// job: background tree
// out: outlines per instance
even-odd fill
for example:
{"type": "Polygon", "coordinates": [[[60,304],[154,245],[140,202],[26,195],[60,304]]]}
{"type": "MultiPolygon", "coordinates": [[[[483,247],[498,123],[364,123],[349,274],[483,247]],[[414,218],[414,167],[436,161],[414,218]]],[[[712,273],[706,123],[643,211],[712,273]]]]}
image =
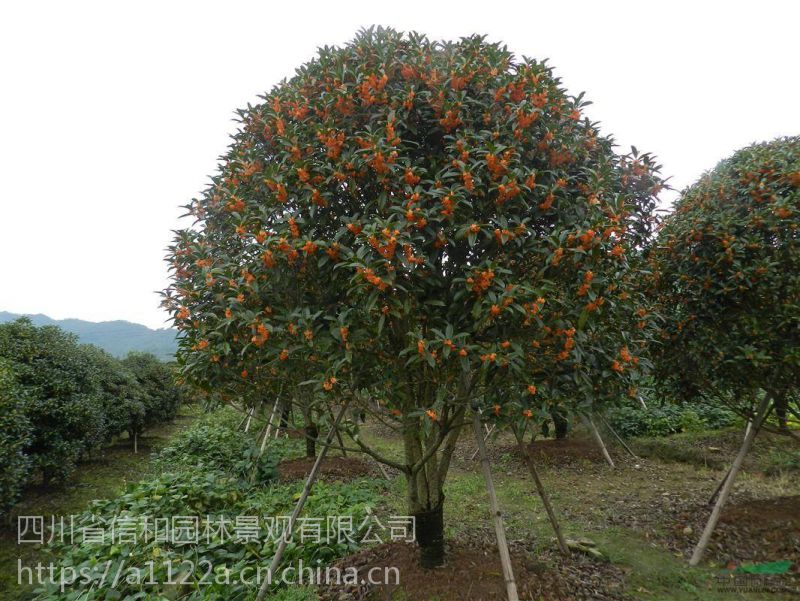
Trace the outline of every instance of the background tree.
{"type": "Polygon", "coordinates": [[[546,63],[516,58],[504,47],[475,36],[447,43],[381,29],[366,31],[344,48],[324,48],[290,80],[275,87],[258,105],[240,111],[242,125],[208,191],[188,207],[196,226],[179,232],[169,257],[175,277],[164,298],[183,333],[178,360],[187,379],[211,387],[237,376],[247,381],[268,372],[323,392],[329,403],[347,400],[369,410],[403,435],[404,459],[384,457],[364,442],[353,419],[343,425],[353,445],[406,475],[408,511],[417,517],[417,536],[425,565],[441,564],[443,487],[456,441],[470,405],[518,417],[553,400],[584,409],[622,395],[634,385],[640,367],[638,355],[648,329],[625,326],[647,321],[639,295],[628,288],[629,254],[649,237],[654,197],[661,187],[652,158],[635,152],[621,157],[583,114],[584,98],[569,96],[546,63]],[[490,401],[487,392],[501,385],[510,394],[490,401]]]}
{"type": "Polygon", "coordinates": [[[104,420],[102,406],[91,370],[88,356],[80,352],[76,337],[52,326],[36,328],[26,318],[0,325],[0,357],[5,358],[12,366],[18,385],[24,389],[27,397],[26,412],[32,426],[31,441],[26,450],[35,468],[40,469],[45,485],[54,480],[62,480],[68,476],[82,454],[100,441],[104,434],[104,420]]]}
{"type": "MultiPolygon", "coordinates": [[[[664,321],[662,344],[657,347],[658,376],[680,396],[691,399],[703,396],[721,399],[754,422],[727,480],[706,534],[711,530],[752,439],[773,407],[783,416],[790,410],[797,417],[796,392],[800,374],[800,248],[797,229],[800,207],[800,138],[794,136],[747,147],[725,160],[682,193],[673,213],[664,221],[652,258],[664,321]]],[[[702,541],[692,560],[696,564],[702,554],[702,541]]]]}
{"type": "Polygon", "coordinates": [[[2,468],[0,472],[0,515],[4,514],[13,506],[29,476],[31,459],[23,452],[30,441],[31,424],[25,413],[25,400],[23,392],[17,385],[10,365],[4,360],[0,358],[0,464],[2,468]]]}

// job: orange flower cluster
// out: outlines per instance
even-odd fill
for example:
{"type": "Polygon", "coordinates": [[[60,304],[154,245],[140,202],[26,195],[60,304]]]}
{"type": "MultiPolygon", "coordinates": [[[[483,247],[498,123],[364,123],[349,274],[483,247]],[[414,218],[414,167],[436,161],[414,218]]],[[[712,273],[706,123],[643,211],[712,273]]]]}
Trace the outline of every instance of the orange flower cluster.
{"type": "Polygon", "coordinates": [[[397,230],[391,231],[387,228],[384,228],[381,233],[386,242],[383,246],[375,235],[371,235],[368,240],[368,242],[372,248],[379,252],[385,259],[391,259],[395,254],[397,243],[396,237],[399,232],[397,230]]]}
{"type": "Polygon", "coordinates": [[[465,188],[470,192],[474,192],[475,188],[474,181],[472,174],[466,171],[462,172],[462,180],[465,188]]]}
{"type": "Polygon", "coordinates": [[[246,206],[243,200],[233,195],[226,206],[227,210],[231,212],[243,212],[246,206]]]}
{"type": "Polygon", "coordinates": [[[404,255],[407,261],[411,264],[418,265],[424,263],[424,258],[415,256],[413,251],[413,247],[409,244],[405,244],[403,247],[404,255]]]}
{"type": "Polygon", "coordinates": [[[344,132],[335,132],[327,133],[319,132],[317,135],[318,139],[325,145],[327,149],[326,153],[329,158],[338,159],[341,153],[344,144],[345,138],[344,132]]]}
{"type": "Polygon", "coordinates": [[[259,322],[255,327],[255,334],[251,337],[251,341],[255,346],[259,347],[269,340],[270,335],[269,331],[264,324],[259,322]]]}
{"type": "Polygon", "coordinates": [[[463,124],[462,120],[460,118],[457,110],[447,110],[444,117],[439,121],[442,126],[448,134],[459,126],[463,124]]]}
{"type": "Polygon", "coordinates": [[[367,281],[382,291],[386,290],[388,286],[380,277],[376,275],[372,269],[368,268],[364,268],[358,267],[356,272],[363,277],[367,281]]]}
{"type": "Polygon", "coordinates": [[[340,245],[334,241],[325,251],[332,261],[336,261],[339,259],[340,245]]]}
{"type": "Polygon", "coordinates": [[[448,218],[452,217],[454,213],[455,203],[453,197],[448,195],[443,198],[441,202],[443,209],[440,214],[448,218]]]}
{"type": "Polygon", "coordinates": [[[565,339],[562,351],[556,356],[556,361],[562,361],[566,360],[569,356],[570,351],[574,348],[575,343],[574,338],[575,332],[575,328],[571,328],[563,332],[565,339]]]}
{"type": "Polygon", "coordinates": [[[590,302],[585,305],[585,309],[590,313],[595,311],[599,308],[604,305],[605,301],[604,297],[599,297],[594,301],[590,302]]]}
{"type": "Polygon", "coordinates": [[[475,294],[480,295],[492,286],[495,275],[493,270],[489,269],[487,270],[480,271],[474,276],[467,279],[467,283],[475,294]]]}
{"type": "Polygon", "coordinates": [[[414,186],[420,181],[420,177],[414,174],[413,170],[411,168],[407,168],[405,172],[404,179],[405,183],[410,186],[414,186]]]}
{"type": "Polygon", "coordinates": [[[364,79],[360,85],[360,96],[364,104],[368,106],[377,102],[377,94],[380,94],[383,90],[388,82],[388,76],[385,74],[379,78],[373,74],[364,79]]]}
{"type": "Polygon", "coordinates": [[[581,247],[585,250],[589,250],[595,241],[596,233],[594,229],[589,229],[579,237],[581,243],[581,247]]]}
{"type": "Polygon", "coordinates": [[[563,257],[564,253],[564,249],[560,247],[554,251],[550,262],[552,266],[558,266],[563,257]]]}
{"type": "Polygon", "coordinates": [[[591,282],[593,281],[594,275],[592,271],[587,271],[584,275],[583,283],[578,289],[577,296],[585,296],[591,288],[591,282]]]}
{"type": "Polygon", "coordinates": [[[495,202],[499,205],[503,205],[506,201],[511,199],[520,194],[521,190],[515,181],[512,181],[507,184],[502,184],[498,186],[498,196],[495,202]]]}
{"type": "Polygon", "coordinates": [[[290,230],[290,232],[293,238],[298,238],[300,234],[299,228],[296,223],[296,220],[293,218],[289,218],[288,222],[290,230]]]}
{"type": "Polygon", "coordinates": [[[496,155],[490,153],[486,155],[487,167],[491,173],[492,179],[498,179],[507,172],[508,157],[504,157],[503,159],[499,159],[496,155]]]}
{"type": "Polygon", "coordinates": [[[330,377],[324,381],[322,385],[324,390],[326,391],[330,391],[337,382],[337,378],[333,377],[330,377]]]}
{"type": "Polygon", "coordinates": [[[554,194],[551,192],[546,196],[544,201],[538,205],[539,209],[543,210],[547,210],[551,208],[555,198],[554,194]]]}

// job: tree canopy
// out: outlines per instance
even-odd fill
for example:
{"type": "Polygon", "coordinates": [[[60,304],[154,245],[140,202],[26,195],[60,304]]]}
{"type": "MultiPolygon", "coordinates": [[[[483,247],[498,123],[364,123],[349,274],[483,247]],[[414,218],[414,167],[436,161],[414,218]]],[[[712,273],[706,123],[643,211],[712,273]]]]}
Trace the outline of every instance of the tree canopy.
{"type": "Polygon", "coordinates": [[[800,138],[792,137],[746,147],[720,163],[681,195],[673,213],[665,219],[652,259],[665,321],[658,353],[659,373],[663,379],[678,385],[677,389],[683,396],[715,395],[750,403],[760,390],[766,391],[782,404],[796,389],[800,374],[800,247],[797,228],[800,211],[800,138]]]}
{"type": "Polygon", "coordinates": [[[174,279],[164,298],[181,331],[179,362],[188,380],[211,389],[235,391],[272,382],[291,382],[330,400],[355,399],[403,433],[407,456],[399,463],[370,450],[348,424],[356,445],[406,474],[410,512],[420,515],[441,511],[442,487],[455,441],[470,403],[482,407],[486,415],[523,421],[561,401],[581,410],[633,391],[644,363],[639,354],[648,338],[650,316],[646,300],[633,284],[642,267],[637,253],[652,232],[655,196],[662,187],[653,158],[646,154],[616,155],[613,145],[583,113],[587,100],[567,93],[547,62],[515,58],[505,47],[476,36],[438,43],[419,35],[380,29],[364,31],[343,48],[323,48],[289,80],[280,83],[258,104],[239,111],[241,126],[206,192],[188,206],[196,225],[178,232],[169,256],[174,279]]]}

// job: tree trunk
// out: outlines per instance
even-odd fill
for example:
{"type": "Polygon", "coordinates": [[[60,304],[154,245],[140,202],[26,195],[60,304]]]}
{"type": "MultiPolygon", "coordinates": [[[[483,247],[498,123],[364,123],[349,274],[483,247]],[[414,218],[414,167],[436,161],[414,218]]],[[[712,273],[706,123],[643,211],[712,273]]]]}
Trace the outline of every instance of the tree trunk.
{"type": "Polygon", "coordinates": [[[414,513],[416,541],[419,547],[420,564],[423,568],[430,569],[443,565],[445,552],[444,547],[443,508],[444,497],[435,508],[414,513]]]}
{"type": "Polygon", "coordinates": [[[780,430],[788,430],[787,409],[787,401],[786,396],[784,393],[783,395],[775,397],[775,410],[780,430]]]}
{"type": "Polygon", "coordinates": [[[519,601],[517,590],[504,528],[502,513],[500,509],[492,479],[490,465],[481,427],[480,417],[477,411],[473,411],[473,423],[475,435],[481,457],[481,466],[488,493],[490,508],[494,524],[500,558],[508,597],[508,601],[519,601]]]}
{"type": "Polygon", "coordinates": [[[551,413],[554,425],[556,439],[564,439],[567,437],[569,426],[569,421],[560,409],[553,409],[551,413]]]}
{"type": "Polygon", "coordinates": [[[316,443],[318,435],[318,430],[317,425],[313,422],[309,421],[305,427],[306,443],[306,458],[314,458],[316,455],[316,443]]]}
{"type": "Polygon", "coordinates": [[[757,410],[752,426],[748,426],[747,432],[742,445],[731,467],[707,524],[689,562],[691,566],[697,566],[701,560],[720,517],[723,508],[733,487],[733,484],[745,457],[751,446],[756,433],[761,426],[768,410],[771,396],[765,395],[757,410]]]}

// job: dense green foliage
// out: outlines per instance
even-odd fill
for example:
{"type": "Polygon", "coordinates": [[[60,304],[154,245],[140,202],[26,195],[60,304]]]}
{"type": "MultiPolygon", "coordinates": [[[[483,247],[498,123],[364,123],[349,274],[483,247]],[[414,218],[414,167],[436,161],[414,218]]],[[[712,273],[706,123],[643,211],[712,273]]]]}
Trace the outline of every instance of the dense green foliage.
{"type": "MultiPolygon", "coordinates": [[[[237,516],[259,516],[262,520],[289,515],[303,485],[302,481],[287,484],[265,483],[251,484],[236,476],[224,464],[234,459],[248,435],[235,431],[235,415],[222,411],[209,415],[178,436],[171,446],[162,450],[156,461],[163,473],[156,478],[131,485],[125,493],[112,500],[95,502],[85,513],[77,517],[77,524],[106,523],[125,518],[133,520],[137,542],[121,542],[108,535],[103,543],[56,544],[52,549],[59,566],[88,569],[94,582],[67,586],[66,594],[54,586],[39,591],[39,601],[81,597],[85,600],[119,598],[139,594],[146,598],[173,598],[177,588],[185,601],[216,598],[243,599],[253,595],[255,588],[238,582],[243,569],[262,565],[273,554],[276,541],[262,529],[256,539],[236,539],[237,516]],[[198,516],[199,542],[184,544],[168,540],[156,541],[151,527],[149,540],[145,536],[145,524],[140,517],[198,516]],[[147,573],[149,562],[153,562],[153,583],[142,586],[123,580],[113,587],[110,578],[101,584],[102,574],[109,565],[112,575],[122,565],[125,577],[138,567],[147,573]],[[188,584],[182,586],[168,585],[168,562],[172,562],[173,581],[179,579],[174,575],[187,568],[186,560],[193,562],[193,569],[184,575],[188,584]],[[218,453],[202,441],[207,434],[221,447],[218,453]],[[227,536],[218,529],[219,519],[227,519],[227,536]],[[228,570],[229,583],[215,582],[228,570]],[[207,540],[205,533],[207,525],[211,530],[207,540]]],[[[285,557],[287,564],[296,566],[301,559],[306,566],[323,565],[358,548],[359,537],[364,531],[363,523],[377,503],[383,483],[365,479],[345,484],[317,482],[304,511],[304,516],[321,518],[321,540],[292,541],[287,547],[285,557]],[[355,541],[338,542],[336,524],[328,523],[327,516],[352,516],[355,541]]],[[[270,445],[271,462],[301,448],[295,441],[270,445]]]]}
{"type": "Polygon", "coordinates": [[[665,316],[662,345],[657,346],[659,375],[684,397],[710,396],[748,402],[762,390],[769,392],[780,412],[800,381],[800,239],[797,232],[800,213],[800,136],[750,146],[735,153],[682,193],[673,213],[665,219],[652,259],[662,311],[665,316]]]}
{"type": "Polygon", "coordinates": [[[271,440],[267,452],[259,457],[259,448],[253,436],[235,427],[241,416],[232,411],[220,410],[211,414],[196,424],[161,451],[155,459],[156,468],[164,471],[189,469],[196,470],[208,469],[222,472],[243,480],[265,483],[273,479],[277,473],[275,467],[279,458],[283,455],[301,447],[301,441],[284,439],[271,440]],[[258,458],[258,465],[253,474],[254,464],[258,458]]]}
{"type": "MultiPolygon", "coordinates": [[[[173,361],[177,347],[176,332],[173,328],[152,329],[140,324],[120,320],[101,322],[93,322],[77,319],[54,319],[42,314],[26,315],[35,326],[51,325],[56,326],[65,331],[76,335],[81,343],[95,345],[119,359],[131,352],[142,352],[152,354],[162,361],[173,361]]],[[[0,323],[14,321],[24,316],[0,310],[0,323]]]]}
{"type": "Polygon", "coordinates": [[[17,385],[10,367],[4,360],[0,358],[0,467],[0,515],[9,509],[17,499],[20,490],[27,479],[30,468],[30,458],[23,452],[30,441],[30,423],[25,412],[25,399],[22,391],[17,385]]]}
{"type": "Polygon", "coordinates": [[[738,419],[735,413],[723,407],[705,403],[694,403],[690,405],[683,405],[667,403],[656,405],[651,404],[647,409],[630,403],[614,409],[608,415],[609,424],[623,437],[644,436],[664,436],[681,432],[705,430],[714,430],[734,425],[738,419]]]}
{"type": "MultiPolygon", "coordinates": [[[[97,347],[78,344],[76,337],[53,326],[36,327],[29,320],[22,319],[0,325],[0,359],[3,363],[0,386],[4,408],[0,431],[4,453],[13,458],[20,451],[26,458],[19,463],[11,460],[10,467],[18,470],[17,489],[25,485],[23,466],[28,464],[41,475],[44,482],[64,481],[82,457],[120,434],[139,432],[147,425],[171,418],[177,410],[181,392],[174,384],[170,368],[150,355],[135,355],[121,362],[97,347]]],[[[5,508],[15,499],[15,493],[4,485],[2,503],[5,508]]]]}

